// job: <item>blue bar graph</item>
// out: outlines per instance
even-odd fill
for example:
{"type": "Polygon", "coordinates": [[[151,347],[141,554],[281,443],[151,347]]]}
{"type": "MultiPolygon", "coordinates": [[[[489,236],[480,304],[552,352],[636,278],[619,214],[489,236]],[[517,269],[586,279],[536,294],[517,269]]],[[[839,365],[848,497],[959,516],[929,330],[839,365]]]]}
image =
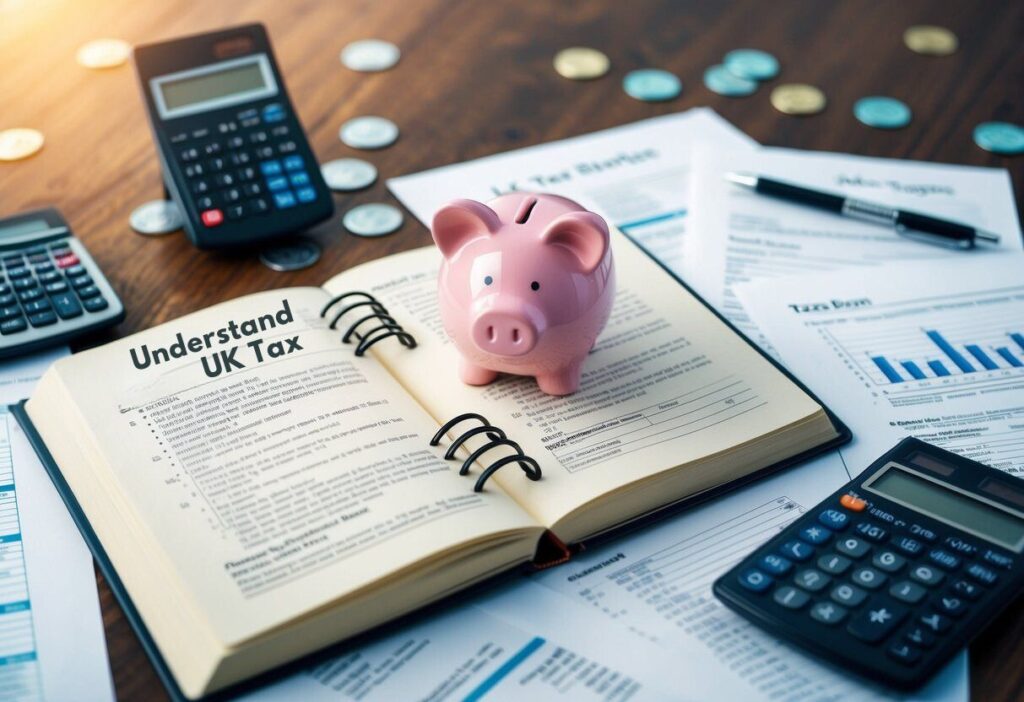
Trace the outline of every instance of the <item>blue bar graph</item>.
{"type": "Polygon", "coordinates": [[[933,360],[928,362],[929,368],[934,372],[937,377],[949,376],[950,374],[941,361],[933,360]]]}
{"type": "Polygon", "coordinates": [[[953,348],[939,332],[934,330],[929,330],[925,333],[953,363],[964,373],[970,373],[975,371],[974,367],[957,351],[953,348]]]}
{"type": "Polygon", "coordinates": [[[896,383],[903,382],[902,378],[888,361],[884,357],[876,356],[871,359],[877,366],[890,382],[896,383]]]}
{"type": "Polygon", "coordinates": [[[1024,351],[1024,336],[1020,333],[1010,333],[1009,335],[1012,340],[1019,346],[1022,351],[1024,351]]]}
{"type": "Polygon", "coordinates": [[[972,344],[965,345],[965,349],[987,370],[996,370],[998,367],[995,362],[991,360],[987,354],[978,345],[972,344]]]}
{"type": "Polygon", "coordinates": [[[1020,360],[1013,356],[1009,349],[1005,347],[999,347],[995,349],[999,356],[1000,356],[1012,367],[1024,367],[1024,363],[1020,360]]]}
{"type": "Polygon", "coordinates": [[[901,365],[914,379],[919,380],[925,379],[926,377],[922,370],[918,366],[917,364],[911,361],[902,361],[901,365]]]}

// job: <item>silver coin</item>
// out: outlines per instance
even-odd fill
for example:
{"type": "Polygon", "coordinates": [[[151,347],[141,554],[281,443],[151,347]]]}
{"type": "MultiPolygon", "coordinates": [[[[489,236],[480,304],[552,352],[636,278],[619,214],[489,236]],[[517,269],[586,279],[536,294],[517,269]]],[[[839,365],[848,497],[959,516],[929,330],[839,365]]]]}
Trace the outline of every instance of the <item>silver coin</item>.
{"type": "Polygon", "coordinates": [[[389,42],[373,39],[352,42],[343,49],[340,55],[341,62],[349,69],[362,72],[371,72],[382,71],[392,68],[399,60],[401,53],[398,47],[389,42]]]}
{"type": "Polygon", "coordinates": [[[321,171],[326,183],[332,190],[345,192],[361,190],[373,184],[377,178],[377,169],[371,164],[360,159],[346,158],[329,161],[321,166],[321,171]]]}
{"type": "Polygon", "coordinates": [[[342,126],[339,132],[341,141],[352,148],[365,149],[379,149],[389,146],[395,142],[399,135],[399,129],[393,122],[385,118],[374,116],[365,116],[351,119],[342,126]]]}
{"type": "Polygon", "coordinates": [[[321,255],[321,249],[315,242],[300,239],[266,248],[260,254],[260,261],[270,269],[281,272],[298,270],[311,266],[317,262],[321,255]]]}
{"type": "Polygon", "coordinates": [[[343,224],[348,231],[356,235],[366,237],[377,237],[389,234],[397,230],[402,226],[404,219],[402,212],[397,208],[388,204],[376,203],[372,203],[358,206],[348,211],[343,218],[343,224]]]}
{"type": "Polygon", "coordinates": [[[143,235],[158,235],[167,234],[181,229],[184,223],[180,210],[173,201],[155,200],[146,203],[135,209],[130,216],[130,224],[133,230],[143,235]]]}

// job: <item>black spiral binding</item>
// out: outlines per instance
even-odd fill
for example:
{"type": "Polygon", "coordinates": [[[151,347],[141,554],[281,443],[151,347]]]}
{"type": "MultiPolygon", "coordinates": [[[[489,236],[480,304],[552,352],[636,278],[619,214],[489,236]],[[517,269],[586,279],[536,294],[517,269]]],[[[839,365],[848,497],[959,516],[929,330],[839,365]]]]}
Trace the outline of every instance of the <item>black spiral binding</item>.
{"type": "Polygon", "coordinates": [[[430,442],[430,446],[438,446],[444,435],[459,423],[468,420],[478,420],[482,425],[468,430],[455,439],[446,451],[444,458],[449,461],[454,458],[457,450],[471,437],[485,433],[490,441],[474,451],[463,463],[459,471],[460,475],[467,475],[472,465],[490,449],[501,446],[509,446],[515,451],[514,455],[505,456],[488,465],[477,479],[474,488],[474,492],[481,492],[487,479],[501,468],[512,463],[518,463],[528,479],[535,481],[542,479],[541,469],[537,461],[525,454],[518,443],[507,438],[505,432],[499,428],[491,425],[484,416],[474,413],[463,413],[445,423],[432,438],[430,442]]]}
{"type": "Polygon", "coordinates": [[[386,308],[374,297],[366,292],[356,291],[339,295],[330,300],[321,311],[320,316],[326,318],[330,309],[347,298],[356,296],[363,299],[345,305],[334,316],[329,325],[334,330],[342,317],[351,311],[365,306],[371,311],[351,324],[342,336],[343,343],[350,343],[353,335],[358,341],[355,351],[355,356],[363,356],[370,347],[385,338],[396,337],[407,349],[414,349],[417,344],[413,336],[404,330],[400,324],[391,316],[386,308]],[[357,331],[359,326],[371,320],[380,320],[380,324],[366,331],[357,331]]]}

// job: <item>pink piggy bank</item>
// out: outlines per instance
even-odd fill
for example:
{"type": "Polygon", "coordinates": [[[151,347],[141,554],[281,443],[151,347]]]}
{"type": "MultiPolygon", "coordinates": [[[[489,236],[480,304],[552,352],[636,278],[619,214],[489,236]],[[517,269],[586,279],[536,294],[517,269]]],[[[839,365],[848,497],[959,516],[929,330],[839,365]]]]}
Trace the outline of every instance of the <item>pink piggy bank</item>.
{"type": "Polygon", "coordinates": [[[439,306],[444,326],[460,354],[459,376],[466,384],[483,385],[491,382],[501,373],[535,376],[541,390],[552,395],[565,395],[578,390],[583,362],[609,317],[614,297],[613,262],[607,225],[601,217],[560,196],[517,192],[499,197],[485,204],[470,200],[455,200],[438,211],[432,222],[432,237],[445,258],[439,276],[439,306]]]}

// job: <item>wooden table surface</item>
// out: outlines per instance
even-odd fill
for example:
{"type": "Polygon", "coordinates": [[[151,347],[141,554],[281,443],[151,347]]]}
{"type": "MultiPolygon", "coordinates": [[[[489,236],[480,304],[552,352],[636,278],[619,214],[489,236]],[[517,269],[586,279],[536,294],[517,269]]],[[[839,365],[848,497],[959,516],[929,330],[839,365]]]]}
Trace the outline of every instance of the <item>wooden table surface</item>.
{"type": "MultiPolygon", "coordinates": [[[[38,155],[18,163],[0,163],[0,215],[46,205],[58,205],[127,304],[127,318],[115,333],[124,335],[243,294],[280,286],[315,284],[356,263],[429,242],[427,230],[409,216],[400,232],[384,239],[358,239],[341,229],[341,215],[354,204],[393,200],[382,181],[386,178],[708,104],[762,144],[1008,168],[1018,194],[1024,191],[1024,157],[1001,157],[981,151],[971,140],[973,125],[992,118],[1024,124],[1024,3],[944,1],[664,2],[594,2],[391,0],[251,0],[186,1],[124,0],[0,0],[0,128],[29,125],[46,133],[46,145],[38,155]],[[336,197],[337,214],[310,234],[324,247],[321,261],[307,270],[284,274],[265,269],[252,254],[216,255],[196,251],[181,233],[149,239],[132,233],[127,220],[134,207],[161,196],[161,175],[132,67],[90,71],[75,63],[75,49],[88,40],[110,36],[141,43],[254,21],[266,24],[294,102],[320,161],[347,156],[366,157],[378,167],[382,178],[366,192],[336,197]],[[769,85],[748,98],[732,99],[712,94],[701,84],[702,71],[739,46],[774,52],[783,66],[779,81],[815,83],[828,94],[828,107],[821,115],[797,119],[774,111],[768,100],[769,85]],[[368,114],[387,116],[402,128],[398,143],[381,152],[357,153],[338,141],[338,127],[348,118],[368,114]],[[626,96],[619,85],[626,71],[648,65],[673,70],[686,86],[680,99],[648,105],[626,96]],[[358,74],[339,64],[338,53],[350,41],[372,37],[390,40],[403,49],[398,67],[382,74],[358,74]],[[850,108],[857,97],[875,94],[898,96],[914,109],[912,125],[897,131],[872,130],[856,122],[850,108]],[[554,52],[570,45],[592,45],[611,56],[611,74],[594,82],[567,82],[551,69],[554,52]],[[907,25],[932,23],[949,27],[959,36],[960,50],[950,57],[918,56],[905,48],[900,37],[907,25]]],[[[971,648],[971,691],[977,701],[1024,699],[1024,607],[1019,599],[971,648]]],[[[101,576],[97,575],[113,676],[120,700],[157,700],[166,698],[152,669],[101,576]]]]}

